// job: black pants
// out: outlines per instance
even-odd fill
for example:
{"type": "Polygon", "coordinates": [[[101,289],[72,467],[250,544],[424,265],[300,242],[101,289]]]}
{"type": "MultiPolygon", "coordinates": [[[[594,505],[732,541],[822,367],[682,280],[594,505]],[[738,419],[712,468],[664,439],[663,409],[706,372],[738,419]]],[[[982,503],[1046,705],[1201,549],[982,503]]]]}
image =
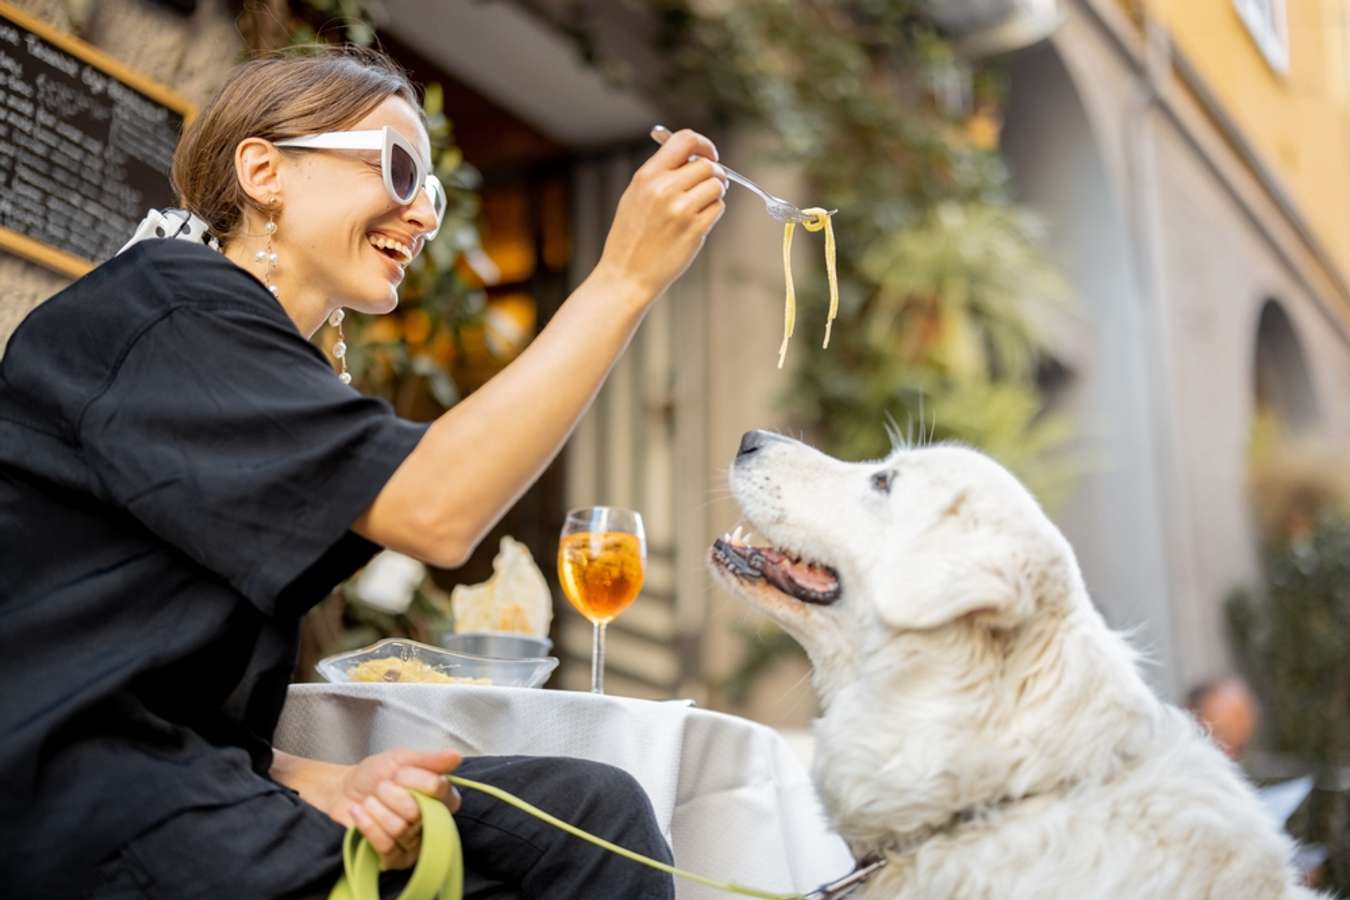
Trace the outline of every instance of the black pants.
{"type": "MultiPolygon", "coordinates": [[[[675,896],[671,877],[582,841],[481,792],[464,790],[461,809],[455,816],[464,846],[466,865],[465,900],[495,900],[508,897],[543,898],[669,900],[675,896]]],[[[466,760],[458,771],[465,777],[499,787],[568,822],[619,845],[668,864],[672,862],[671,853],[657,825],[648,796],[630,775],[614,767],[572,759],[521,757],[490,757],[466,760]]]]}
{"type": "MultiPolygon", "coordinates": [[[[191,810],[148,832],[98,870],[91,900],[325,900],[341,871],[340,844],[343,830],[325,815],[288,792],[276,792],[230,808],[191,810]],[[230,830],[231,837],[203,846],[193,840],[194,834],[217,833],[221,815],[229,815],[241,825],[230,830]]],[[[605,851],[542,822],[480,792],[464,790],[461,809],[455,816],[465,854],[465,900],[610,900],[672,900],[675,891],[670,876],[605,851]]],[[[660,833],[648,797],[632,776],[614,767],[568,758],[532,757],[478,757],[464,760],[457,774],[501,788],[582,829],[657,860],[671,862],[670,850],[660,833]]],[[[395,898],[408,874],[394,872],[381,877],[382,895],[395,898]]]]}

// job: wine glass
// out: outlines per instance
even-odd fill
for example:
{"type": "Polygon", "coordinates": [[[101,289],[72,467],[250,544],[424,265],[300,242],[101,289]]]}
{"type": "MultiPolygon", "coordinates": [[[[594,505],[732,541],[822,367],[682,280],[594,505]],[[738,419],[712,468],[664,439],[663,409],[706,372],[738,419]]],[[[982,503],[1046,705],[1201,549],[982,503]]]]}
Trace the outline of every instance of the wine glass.
{"type": "Polygon", "coordinates": [[[568,599],[577,610],[593,623],[592,693],[603,694],[604,642],[606,625],[632,603],[642,587],[646,560],[646,543],[642,519],[639,513],[625,509],[601,506],[576,509],[569,512],[562,528],[558,554],[558,569],[561,586],[568,599]]]}

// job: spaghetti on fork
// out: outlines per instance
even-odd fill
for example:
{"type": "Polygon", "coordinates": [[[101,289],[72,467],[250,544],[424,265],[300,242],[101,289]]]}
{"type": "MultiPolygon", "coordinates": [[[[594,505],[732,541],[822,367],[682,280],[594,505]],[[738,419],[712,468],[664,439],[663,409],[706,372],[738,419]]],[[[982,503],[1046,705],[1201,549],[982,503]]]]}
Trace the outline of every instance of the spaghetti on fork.
{"type": "MultiPolygon", "coordinates": [[[[830,294],[830,304],[823,343],[823,347],[828,349],[833,321],[838,315],[838,287],[836,265],[836,247],[832,224],[832,217],[828,211],[820,207],[802,209],[802,212],[814,218],[802,223],[805,229],[812,232],[825,231],[825,261],[830,294]]],[[[789,220],[785,224],[783,251],[786,289],[784,335],[779,351],[778,368],[783,368],[788,343],[795,329],[796,311],[796,299],[791,267],[790,246],[797,222],[789,220]]]]}

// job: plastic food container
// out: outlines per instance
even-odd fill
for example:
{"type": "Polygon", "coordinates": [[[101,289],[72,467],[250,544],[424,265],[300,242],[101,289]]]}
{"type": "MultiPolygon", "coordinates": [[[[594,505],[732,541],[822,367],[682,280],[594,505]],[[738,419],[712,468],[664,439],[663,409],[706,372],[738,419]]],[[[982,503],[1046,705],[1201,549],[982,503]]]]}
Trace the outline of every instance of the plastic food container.
{"type": "Polygon", "coordinates": [[[472,632],[462,633],[446,632],[438,642],[444,649],[476,656],[507,659],[543,658],[548,656],[552,643],[549,639],[505,632],[472,632]]]}
{"type": "Polygon", "coordinates": [[[364,648],[323,658],[316,666],[318,673],[329,682],[477,684],[513,687],[538,687],[546,681],[559,662],[554,656],[510,659],[479,656],[435,647],[406,639],[385,639],[364,648]]]}

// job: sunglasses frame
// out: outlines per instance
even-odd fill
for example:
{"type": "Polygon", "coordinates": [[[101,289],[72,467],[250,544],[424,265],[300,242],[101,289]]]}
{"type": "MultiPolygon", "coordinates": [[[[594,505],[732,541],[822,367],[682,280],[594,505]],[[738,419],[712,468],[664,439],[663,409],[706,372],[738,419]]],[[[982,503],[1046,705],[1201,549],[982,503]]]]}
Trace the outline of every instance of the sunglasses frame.
{"type": "Polygon", "coordinates": [[[387,194],[400,205],[410,205],[423,189],[427,192],[436,215],[436,227],[425,238],[430,241],[440,230],[447,204],[447,197],[444,187],[436,175],[429,172],[429,164],[424,162],[412,143],[390,126],[384,126],[379,129],[329,132],[274,141],[275,146],[287,148],[324,150],[379,150],[382,179],[387,194]],[[392,158],[395,146],[407,153],[414,166],[414,185],[422,185],[407,197],[402,197],[395,189],[392,177],[392,158]]]}

